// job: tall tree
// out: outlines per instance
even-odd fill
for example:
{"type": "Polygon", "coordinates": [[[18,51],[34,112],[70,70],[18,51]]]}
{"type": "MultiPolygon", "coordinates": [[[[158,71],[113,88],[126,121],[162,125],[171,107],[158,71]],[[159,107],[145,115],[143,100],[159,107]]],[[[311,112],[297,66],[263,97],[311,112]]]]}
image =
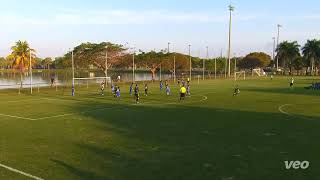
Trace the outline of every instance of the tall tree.
{"type": "Polygon", "coordinates": [[[20,75],[21,87],[22,89],[23,83],[22,84],[23,79],[23,74],[25,71],[26,68],[27,70],[30,66],[30,54],[32,61],[31,62],[32,64],[35,58],[35,50],[30,48],[29,44],[25,41],[17,41],[14,46],[11,47],[12,52],[11,53],[8,57],[8,59],[13,60],[13,64],[12,67],[16,69],[19,69],[20,75]]]}
{"type": "Polygon", "coordinates": [[[311,40],[308,40],[307,42],[302,49],[302,52],[305,58],[309,60],[310,64],[310,75],[313,75],[315,70],[315,67],[316,63],[318,64],[320,60],[320,41],[315,39],[311,40]]]}
{"type": "Polygon", "coordinates": [[[297,75],[300,75],[300,72],[303,68],[303,58],[302,57],[298,57],[294,59],[293,64],[294,69],[297,71],[297,75]]]}
{"type": "Polygon", "coordinates": [[[7,59],[3,57],[0,57],[0,68],[3,69],[7,68],[8,66],[8,62],[10,61],[7,61],[7,59]]]}
{"type": "Polygon", "coordinates": [[[245,69],[249,69],[252,70],[256,68],[263,68],[269,66],[271,62],[271,58],[268,54],[261,52],[254,52],[249,54],[241,60],[239,62],[238,66],[245,69]]]}
{"type": "Polygon", "coordinates": [[[184,71],[188,70],[189,66],[189,57],[186,55],[179,53],[169,53],[171,54],[167,54],[165,58],[163,58],[163,69],[169,71],[171,73],[175,72],[174,71],[174,67],[176,68],[176,72],[180,71],[184,71]],[[175,59],[175,67],[174,64],[174,57],[175,59]]]}
{"type": "Polygon", "coordinates": [[[277,55],[281,65],[284,70],[288,67],[291,75],[292,73],[293,63],[295,59],[299,57],[300,55],[300,45],[295,41],[291,42],[285,41],[281,43],[280,43],[276,50],[277,51],[277,55]]]}
{"type": "MultiPolygon", "coordinates": [[[[111,42],[103,42],[98,44],[94,43],[84,43],[74,48],[73,53],[74,51],[74,58],[75,66],[78,68],[88,68],[91,64],[99,69],[101,69],[105,74],[106,72],[106,68],[110,68],[111,68],[121,61],[119,60],[126,54],[126,50],[122,45],[110,43],[111,42]],[[107,63],[107,67],[106,66],[106,58],[108,59],[107,63]]],[[[71,53],[69,53],[64,56],[70,61],[71,57],[71,53]]]]}
{"type": "Polygon", "coordinates": [[[53,63],[53,62],[52,58],[48,57],[44,59],[43,59],[41,63],[44,68],[46,69],[50,69],[50,67],[53,63]]]}
{"type": "Polygon", "coordinates": [[[145,69],[150,71],[152,76],[152,80],[155,80],[155,76],[157,71],[158,71],[160,67],[163,63],[166,57],[167,58],[168,58],[164,52],[163,51],[159,52],[152,51],[150,52],[141,52],[141,53],[137,55],[136,60],[137,60],[137,64],[145,69]]]}

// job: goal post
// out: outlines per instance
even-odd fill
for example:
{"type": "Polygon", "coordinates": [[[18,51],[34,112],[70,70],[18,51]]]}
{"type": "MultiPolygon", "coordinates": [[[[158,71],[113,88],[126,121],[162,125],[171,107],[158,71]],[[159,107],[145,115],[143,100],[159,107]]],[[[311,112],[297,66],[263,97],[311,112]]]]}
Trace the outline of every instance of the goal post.
{"type": "Polygon", "coordinates": [[[241,79],[246,80],[246,72],[244,71],[238,71],[240,72],[235,72],[235,81],[236,81],[241,79]]]}
{"type": "Polygon", "coordinates": [[[253,69],[252,72],[252,77],[256,76],[255,75],[259,77],[266,76],[266,74],[263,69],[259,68],[255,69],[253,69]]]}
{"type": "Polygon", "coordinates": [[[75,86],[74,89],[83,87],[86,87],[86,89],[89,89],[89,87],[97,87],[97,89],[99,89],[101,84],[105,81],[107,83],[111,84],[111,77],[90,77],[88,78],[73,78],[74,82],[75,82],[75,86]]]}

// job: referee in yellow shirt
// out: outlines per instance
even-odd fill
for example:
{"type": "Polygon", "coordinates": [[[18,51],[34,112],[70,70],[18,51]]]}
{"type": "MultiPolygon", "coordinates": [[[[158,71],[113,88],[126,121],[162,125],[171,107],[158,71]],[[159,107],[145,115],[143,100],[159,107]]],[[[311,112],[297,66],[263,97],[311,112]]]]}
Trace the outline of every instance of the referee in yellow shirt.
{"type": "Polygon", "coordinates": [[[183,85],[180,89],[180,101],[185,99],[187,90],[183,85]]]}

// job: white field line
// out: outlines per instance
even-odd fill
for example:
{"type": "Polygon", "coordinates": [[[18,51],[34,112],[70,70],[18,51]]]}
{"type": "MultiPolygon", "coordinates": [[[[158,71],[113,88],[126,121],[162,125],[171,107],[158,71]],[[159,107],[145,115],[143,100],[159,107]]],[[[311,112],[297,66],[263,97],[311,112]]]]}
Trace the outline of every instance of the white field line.
{"type": "Polygon", "coordinates": [[[64,114],[53,116],[44,117],[35,119],[32,120],[35,121],[36,121],[48,119],[60,117],[73,116],[71,115],[84,114],[90,112],[98,111],[103,110],[110,109],[114,109],[117,107],[105,107],[107,108],[92,109],[93,110],[84,111],[80,113],[74,113],[64,114]]]}
{"type": "MultiPolygon", "coordinates": [[[[194,101],[186,101],[182,104],[187,104],[201,102],[205,101],[209,98],[206,96],[200,95],[198,96],[204,97],[200,100],[194,101]]],[[[172,102],[170,103],[162,103],[158,105],[172,105],[181,104],[178,102],[172,102]]],[[[142,105],[145,104],[150,104],[160,102],[158,101],[147,101],[149,102],[142,103],[142,105]]]]}
{"type": "Polygon", "coordinates": [[[68,114],[64,114],[52,116],[44,117],[35,119],[32,121],[37,121],[42,120],[54,118],[62,117],[74,115],[76,113],[70,113],[68,114]]]}
{"type": "Polygon", "coordinates": [[[38,101],[42,99],[43,98],[38,98],[40,99],[26,99],[22,100],[10,101],[4,101],[4,103],[16,103],[23,102],[34,101],[38,101]]]}
{"type": "Polygon", "coordinates": [[[35,176],[32,175],[16,169],[10,167],[2,164],[0,164],[0,167],[4,168],[10,171],[23,175],[32,179],[39,180],[43,180],[45,179],[35,176]]]}
{"type": "MultiPolygon", "coordinates": [[[[295,106],[292,104],[283,104],[285,105],[281,105],[278,109],[281,113],[289,116],[294,116],[294,115],[284,110],[284,108],[290,106],[295,106]]],[[[315,120],[313,118],[303,117],[298,117],[300,118],[308,120],[315,120]]],[[[316,102],[318,101],[309,103],[310,104],[319,104],[320,102],[316,102]]]]}
{"type": "MultiPolygon", "coordinates": [[[[39,118],[29,118],[25,117],[15,116],[4,114],[0,114],[0,116],[8,117],[13,118],[26,120],[33,121],[37,121],[49,119],[55,118],[62,117],[70,116],[78,114],[84,114],[90,112],[103,110],[110,109],[114,109],[119,107],[105,107],[107,108],[102,108],[94,109],[86,111],[79,113],[71,113],[58,115],[52,116],[43,117],[39,118]]],[[[81,100],[76,100],[70,99],[66,100],[50,98],[39,98],[40,100],[65,101],[79,101],[81,100]]],[[[193,101],[185,102],[184,104],[200,102],[206,101],[208,98],[207,96],[199,95],[197,95],[202,97],[202,99],[197,101],[193,101]]],[[[158,105],[171,105],[180,104],[176,102],[172,102],[174,103],[163,103],[158,105]]],[[[150,104],[159,101],[150,101],[142,104],[150,104]]],[[[85,98],[87,99],[91,99],[92,100],[97,98],[85,98]]]]}
{"type": "Polygon", "coordinates": [[[23,117],[10,115],[4,114],[0,114],[0,116],[13,118],[26,120],[33,121],[37,119],[23,117]]]}
{"type": "Polygon", "coordinates": [[[278,110],[283,114],[291,116],[292,115],[284,110],[283,109],[283,108],[288,106],[292,106],[292,104],[285,104],[280,106],[279,106],[278,110]]]}
{"type": "MultiPolygon", "coordinates": [[[[37,101],[44,100],[52,100],[54,99],[44,98],[38,98],[36,99],[26,99],[22,100],[8,101],[2,101],[2,103],[12,103],[27,102],[37,101]]],[[[61,101],[63,101],[62,99],[61,101]]],[[[74,101],[76,101],[75,99],[74,101]]]]}

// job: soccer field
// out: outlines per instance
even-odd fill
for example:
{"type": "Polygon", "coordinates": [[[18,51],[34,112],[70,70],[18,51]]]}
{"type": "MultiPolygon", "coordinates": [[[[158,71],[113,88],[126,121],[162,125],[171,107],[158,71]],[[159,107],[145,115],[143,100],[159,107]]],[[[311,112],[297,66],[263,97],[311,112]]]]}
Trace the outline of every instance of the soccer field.
{"type": "Polygon", "coordinates": [[[303,88],[311,85],[313,79],[309,77],[294,78],[296,83],[294,89],[289,89],[289,77],[277,77],[273,80],[265,78],[242,81],[222,80],[194,81],[191,85],[191,95],[184,102],[180,102],[176,85],[171,84],[172,96],[166,96],[164,92],[160,93],[158,82],[149,85],[150,93],[148,97],[143,96],[143,84],[140,84],[141,104],[135,104],[133,98],[128,94],[129,85],[121,85],[122,96],[120,100],[113,98],[108,90],[105,96],[99,95],[99,87],[76,87],[76,96],[72,98],[70,89],[44,89],[31,95],[26,88],[19,96],[16,90],[0,90],[0,179],[117,179],[143,180],[184,179],[209,180],[268,179],[320,179],[320,145],[318,141],[320,137],[320,91],[308,90],[303,88]],[[310,161],[310,167],[306,170],[287,170],[284,161],[296,161],[310,161]],[[241,92],[239,96],[232,96],[235,85],[239,85],[241,92]]]}

